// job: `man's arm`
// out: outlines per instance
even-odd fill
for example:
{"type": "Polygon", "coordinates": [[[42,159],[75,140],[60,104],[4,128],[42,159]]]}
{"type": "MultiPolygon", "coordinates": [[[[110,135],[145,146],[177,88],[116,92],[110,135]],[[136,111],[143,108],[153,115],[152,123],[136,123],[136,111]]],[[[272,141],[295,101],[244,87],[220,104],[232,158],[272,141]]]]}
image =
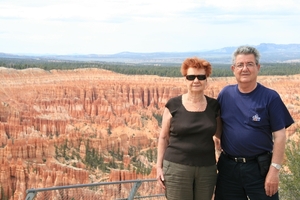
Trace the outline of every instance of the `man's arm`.
{"type": "MultiPolygon", "coordinates": [[[[284,128],[282,129],[277,131],[273,133],[274,140],[273,153],[271,164],[272,163],[281,165],[283,161],[284,157],[285,150],[286,136],[286,132],[285,134],[286,129],[284,128]]],[[[279,169],[276,169],[274,166],[270,165],[269,171],[266,177],[265,182],[265,187],[266,193],[268,196],[272,196],[273,195],[278,191],[279,181],[279,169]]]]}

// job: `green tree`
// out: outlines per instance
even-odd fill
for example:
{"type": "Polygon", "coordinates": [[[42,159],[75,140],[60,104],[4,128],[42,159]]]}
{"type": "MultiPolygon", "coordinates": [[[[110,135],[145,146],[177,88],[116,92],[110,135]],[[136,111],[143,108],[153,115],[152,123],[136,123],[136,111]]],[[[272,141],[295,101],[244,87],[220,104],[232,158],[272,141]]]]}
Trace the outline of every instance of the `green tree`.
{"type": "MultiPolygon", "coordinates": [[[[279,193],[282,200],[298,200],[300,196],[300,164],[299,166],[300,160],[300,153],[299,140],[298,142],[290,140],[287,142],[287,146],[285,151],[286,157],[287,158],[286,165],[289,171],[283,172],[280,175],[280,186],[279,193]]],[[[298,131],[294,134],[298,134],[296,136],[300,135],[298,131]]]]}

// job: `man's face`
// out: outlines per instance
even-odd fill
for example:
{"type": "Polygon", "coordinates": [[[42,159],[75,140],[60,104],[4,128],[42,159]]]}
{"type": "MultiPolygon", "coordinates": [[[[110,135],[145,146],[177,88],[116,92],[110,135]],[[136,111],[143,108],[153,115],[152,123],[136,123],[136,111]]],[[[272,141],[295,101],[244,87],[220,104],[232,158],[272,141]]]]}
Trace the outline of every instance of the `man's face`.
{"type": "Polygon", "coordinates": [[[256,64],[255,56],[252,54],[240,54],[236,56],[235,64],[231,66],[231,70],[232,70],[239,84],[240,83],[251,83],[256,82],[258,73],[260,69],[260,65],[258,64],[256,64]]]}

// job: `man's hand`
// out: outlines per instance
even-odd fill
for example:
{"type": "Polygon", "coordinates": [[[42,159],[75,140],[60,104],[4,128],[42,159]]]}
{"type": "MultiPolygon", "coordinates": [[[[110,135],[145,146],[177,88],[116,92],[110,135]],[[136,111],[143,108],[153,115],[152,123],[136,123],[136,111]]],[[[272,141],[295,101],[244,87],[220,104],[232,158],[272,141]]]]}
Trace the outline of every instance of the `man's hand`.
{"type": "Polygon", "coordinates": [[[265,180],[265,187],[266,195],[271,197],[272,196],[278,192],[279,180],[279,170],[271,166],[265,180]]]}

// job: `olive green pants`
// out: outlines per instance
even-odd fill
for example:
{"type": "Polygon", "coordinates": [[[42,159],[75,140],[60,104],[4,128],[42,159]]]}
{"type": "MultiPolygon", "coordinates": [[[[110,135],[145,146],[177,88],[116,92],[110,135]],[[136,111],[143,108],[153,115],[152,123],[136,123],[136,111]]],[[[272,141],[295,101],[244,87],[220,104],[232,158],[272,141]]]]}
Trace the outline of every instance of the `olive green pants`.
{"type": "Polygon", "coordinates": [[[216,165],[200,167],[191,166],[178,164],[164,160],[163,163],[163,170],[165,181],[164,181],[166,188],[166,196],[168,200],[211,200],[214,190],[216,182],[217,174],[217,169],[216,165]]]}

